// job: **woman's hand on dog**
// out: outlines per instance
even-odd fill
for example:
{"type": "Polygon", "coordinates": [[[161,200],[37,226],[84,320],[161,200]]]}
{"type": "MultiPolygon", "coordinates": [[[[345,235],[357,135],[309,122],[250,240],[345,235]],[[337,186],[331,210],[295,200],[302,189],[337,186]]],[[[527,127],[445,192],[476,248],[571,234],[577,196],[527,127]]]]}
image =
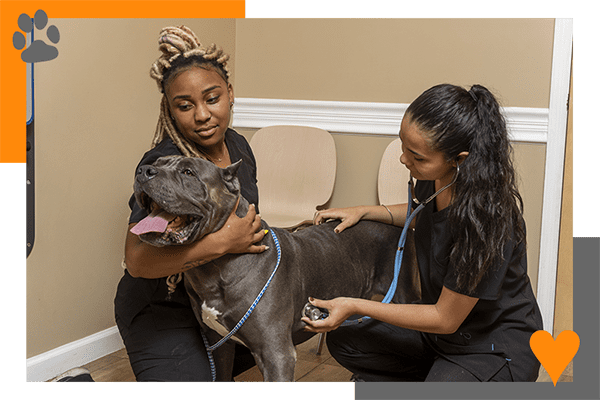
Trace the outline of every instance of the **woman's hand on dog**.
{"type": "Polygon", "coordinates": [[[219,235],[226,249],[224,252],[225,254],[234,253],[260,253],[268,249],[268,246],[255,244],[262,240],[267,233],[261,226],[261,217],[256,213],[256,209],[254,205],[250,205],[247,214],[243,218],[239,218],[235,213],[237,209],[237,205],[228,218],[224,226],[214,234],[219,235]]]}
{"type": "Polygon", "coordinates": [[[331,219],[335,219],[343,221],[333,230],[337,233],[340,233],[345,229],[354,225],[360,221],[364,215],[364,211],[363,207],[351,207],[349,208],[337,208],[318,211],[314,214],[313,222],[315,225],[319,225],[331,219]]]}

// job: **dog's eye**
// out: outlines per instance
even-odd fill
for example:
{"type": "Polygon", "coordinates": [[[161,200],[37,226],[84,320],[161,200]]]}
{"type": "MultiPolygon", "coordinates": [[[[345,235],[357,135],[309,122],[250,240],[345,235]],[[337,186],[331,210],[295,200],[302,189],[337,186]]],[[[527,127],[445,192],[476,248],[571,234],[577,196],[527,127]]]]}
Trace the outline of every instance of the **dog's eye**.
{"type": "Polygon", "coordinates": [[[190,169],[188,168],[184,170],[181,172],[185,175],[190,176],[194,176],[194,172],[190,169]]]}

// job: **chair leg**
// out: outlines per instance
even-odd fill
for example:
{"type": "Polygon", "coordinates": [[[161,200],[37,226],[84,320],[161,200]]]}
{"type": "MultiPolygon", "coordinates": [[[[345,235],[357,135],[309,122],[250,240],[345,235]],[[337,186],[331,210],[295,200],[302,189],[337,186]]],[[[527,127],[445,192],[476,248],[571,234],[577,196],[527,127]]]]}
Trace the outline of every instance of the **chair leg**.
{"type": "Polygon", "coordinates": [[[316,355],[321,355],[322,350],[325,343],[325,333],[320,333],[319,336],[318,347],[317,345],[316,355]]]}

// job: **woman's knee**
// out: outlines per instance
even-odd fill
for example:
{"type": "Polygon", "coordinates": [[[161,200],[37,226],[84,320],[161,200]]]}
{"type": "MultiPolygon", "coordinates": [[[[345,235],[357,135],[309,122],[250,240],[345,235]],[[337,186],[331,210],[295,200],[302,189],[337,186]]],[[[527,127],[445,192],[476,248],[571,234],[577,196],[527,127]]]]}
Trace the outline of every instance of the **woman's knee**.
{"type": "Polygon", "coordinates": [[[156,329],[153,317],[150,313],[142,312],[136,316],[130,325],[126,326],[117,319],[117,323],[128,354],[129,360],[137,381],[208,381],[212,379],[207,353],[198,327],[167,329],[156,329]]]}
{"type": "Polygon", "coordinates": [[[353,335],[352,331],[345,328],[339,328],[326,334],[326,344],[329,352],[336,360],[356,353],[360,353],[362,351],[356,350],[361,346],[357,346],[355,342],[355,335],[353,335]]]}

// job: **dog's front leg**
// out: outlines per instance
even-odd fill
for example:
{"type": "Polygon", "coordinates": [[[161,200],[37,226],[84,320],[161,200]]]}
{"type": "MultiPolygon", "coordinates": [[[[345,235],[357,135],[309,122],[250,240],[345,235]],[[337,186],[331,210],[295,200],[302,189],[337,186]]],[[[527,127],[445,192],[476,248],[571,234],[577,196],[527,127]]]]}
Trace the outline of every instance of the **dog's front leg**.
{"type": "Polygon", "coordinates": [[[267,382],[289,382],[294,381],[294,372],[296,361],[296,351],[290,339],[288,343],[276,343],[267,341],[266,346],[253,354],[255,358],[263,376],[263,380],[267,382]]]}

